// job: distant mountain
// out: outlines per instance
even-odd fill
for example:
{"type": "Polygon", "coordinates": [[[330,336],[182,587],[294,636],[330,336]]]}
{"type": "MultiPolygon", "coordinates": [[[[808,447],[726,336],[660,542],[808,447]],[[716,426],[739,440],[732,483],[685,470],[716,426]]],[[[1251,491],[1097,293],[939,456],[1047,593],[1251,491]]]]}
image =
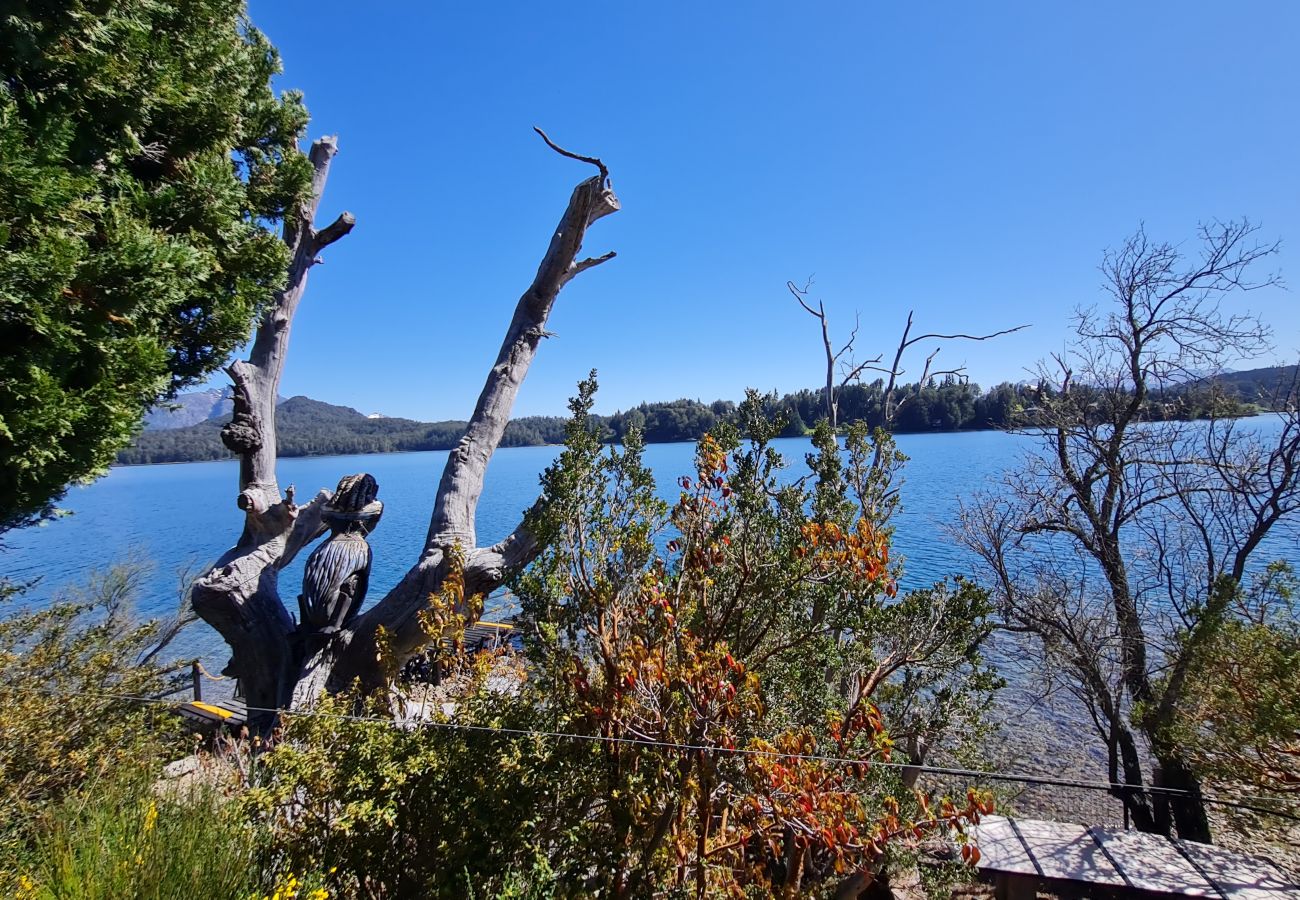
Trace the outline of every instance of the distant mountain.
{"type": "Polygon", "coordinates": [[[1213,384],[1229,396],[1243,403],[1251,403],[1265,409],[1277,409],[1290,398],[1293,403],[1297,383],[1297,365],[1286,365],[1260,368],[1242,371],[1225,373],[1195,383],[1199,385],[1213,384]]]}
{"type": "MultiPolygon", "coordinates": [[[[279,455],[286,457],[452,449],[463,434],[467,422],[456,420],[429,423],[381,416],[298,396],[279,403],[276,423],[279,455]]],[[[921,385],[899,385],[900,411],[893,423],[895,434],[1009,427],[1038,401],[1033,386],[1002,383],[984,392],[975,384],[948,377],[921,385]]],[[[205,408],[210,415],[183,427],[152,426],[139,436],[134,446],[118,454],[121,465],[231,459],[220,439],[220,429],[230,417],[229,392],[207,391],[181,397],[178,402],[194,416],[205,408]]],[[[593,426],[603,430],[604,439],[621,441],[630,428],[639,429],[647,443],[697,440],[722,422],[734,420],[737,404],[722,399],[709,404],[685,399],[644,404],[610,416],[593,416],[593,426]]],[[[1250,414],[1253,410],[1230,401],[1275,409],[1277,386],[1296,377],[1295,365],[1230,373],[1185,387],[1191,388],[1211,382],[1228,392],[1229,405],[1215,405],[1216,414],[1250,414]]],[[[824,395],[818,388],[779,396],[775,392],[761,398],[766,414],[785,423],[781,436],[798,436],[824,415],[824,395]]],[[[882,424],[882,381],[848,385],[839,396],[840,422],[864,421],[872,427],[882,424]]],[[[565,418],[541,416],[511,420],[500,445],[505,447],[557,444],[564,442],[565,418]]],[[[1209,407],[1194,402],[1175,415],[1203,416],[1209,407]]],[[[1169,416],[1169,404],[1161,403],[1153,414],[1169,416]]]]}
{"type": "MultiPolygon", "coordinates": [[[[145,415],[143,428],[145,432],[183,428],[209,420],[231,415],[233,405],[233,389],[229,386],[219,389],[214,388],[202,391],[181,394],[172,400],[158,404],[145,415]]],[[[278,402],[284,402],[282,396],[278,402]]]]}
{"type": "MultiPolygon", "coordinates": [[[[301,395],[283,401],[277,406],[276,425],[279,454],[284,457],[436,450],[451,449],[463,435],[467,422],[457,420],[428,423],[399,418],[372,418],[350,407],[328,404],[301,395]]],[[[183,427],[144,431],[132,447],[118,454],[119,464],[138,464],[214,460],[232,458],[220,439],[221,428],[230,418],[229,409],[223,414],[183,427]]],[[[508,425],[501,446],[527,446],[563,442],[565,420],[558,417],[531,417],[514,420],[508,425]]]]}
{"type": "Polygon", "coordinates": [[[144,431],[173,429],[191,426],[208,419],[230,414],[232,407],[232,389],[228,386],[222,389],[213,389],[182,394],[171,401],[157,405],[146,414],[144,421],[144,431]]]}

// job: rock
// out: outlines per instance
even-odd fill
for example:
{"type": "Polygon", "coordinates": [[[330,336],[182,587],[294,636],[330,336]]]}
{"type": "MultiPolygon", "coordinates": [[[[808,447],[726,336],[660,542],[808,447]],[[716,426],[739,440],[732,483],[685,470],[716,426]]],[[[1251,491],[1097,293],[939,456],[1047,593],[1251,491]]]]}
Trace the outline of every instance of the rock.
{"type": "Polygon", "coordinates": [[[200,766],[200,759],[195,755],[192,755],[176,760],[166,765],[163,770],[163,778],[168,779],[176,779],[196,772],[200,766]]]}
{"type": "Polygon", "coordinates": [[[893,900],[927,900],[927,896],[922,884],[919,869],[914,863],[905,867],[891,870],[889,874],[888,885],[893,900]]]}

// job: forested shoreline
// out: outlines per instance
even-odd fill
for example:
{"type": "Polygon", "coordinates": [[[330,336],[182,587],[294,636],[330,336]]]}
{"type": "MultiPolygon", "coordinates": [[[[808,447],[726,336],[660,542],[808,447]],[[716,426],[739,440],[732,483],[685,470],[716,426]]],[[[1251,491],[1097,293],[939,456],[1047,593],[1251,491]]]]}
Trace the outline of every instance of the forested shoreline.
{"type": "MultiPolygon", "coordinates": [[[[276,410],[281,457],[445,450],[452,448],[464,433],[465,422],[456,420],[428,423],[399,418],[370,418],[353,409],[297,396],[282,402],[276,410]]],[[[895,430],[900,432],[965,430],[1006,427],[1017,412],[1032,406],[1032,388],[1004,383],[985,393],[977,385],[953,379],[917,390],[917,385],[904,386],[895,430]]],[[[621,442],[631,427],[640,428],[647,443],[694,441],[736,414],[736,402],[680,399],[666,402],[646,402],[628,410],[592,418],[604,427],[606,441],[621,442]]],[[[220,429],[230,419],[226,415],[183,428],[144,432],[117,459],[123,465],[219,460],[232,457],[220,440],[220,429]]],[[[763,399],[770,412],[785,421],[784,436],[802,436],[822,413],[823,394],[812,389],[782,396],[770,394],[763,399]]],[[[511,420],[502,442],[502,447],[536,446],[564,443],[564,417],[538,416],[511,420]]],[[[846,387],[841,402],[843,422],[866,420],[873,428],[882,423],[881,382],[846,387]]]]}
{"type": "MultiPolygon", "coordinates": [[[[294,457],[449,450],[464,434],[465,421],[453,420],[430,423],[401,418],[371,418],[355,410],[296,395],[277,406],[278,450],[281,457],[294,457]]],[[[897,387],[892,431],[899,434],[1002,429],[1032,424],[1043,397],[1037,385],[1004,382],[986,391],[975,383],[948,376],[924,385],[910,384],[897,387]]],[[[694,441],[737,414],[735,401],[680,399],[666,402],[649,402],[606,416],[592,416],[603,427],[606,442],[621,443],[630,429],[639,428],[646,443],[694,441]]],[[[133,465],[206,461],[234,458],[219,439],[222,426],[230,419],[226,415],[181,428],[142,432],[132,446],[118,453],[117,465],[133,465]]],[[[1233,383],[1216,392],[1184,390],[1147,403],[1147,419],[1196,418],[1205,415],[1213,404],[1216,415],[1243,415],[1254,411],[1246,397],[1258,399],[1259,392],[1246,393],[1233,383]]],[[[787,395],[767,394],[762,399],[769,415],[784,422],[782,437],[804,436],[825,413],[823,390],[807,389],[787,395]]],[[[884,424],[884,383],[880,381],[847,385],[838,393],[839,419],[843,425],[864,421],[871,429],[884,424]]],[[[564,417],[536,416],[511,420],[500,446],[511,447],[554,445],[564,443],[564,417]]]]}

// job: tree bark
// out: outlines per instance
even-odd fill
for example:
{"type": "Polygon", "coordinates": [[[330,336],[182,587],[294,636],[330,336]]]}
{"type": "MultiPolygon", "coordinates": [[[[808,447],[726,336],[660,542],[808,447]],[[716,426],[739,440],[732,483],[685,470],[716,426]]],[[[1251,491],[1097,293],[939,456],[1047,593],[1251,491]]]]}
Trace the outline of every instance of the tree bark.
{"type": "Polygon", "coordinates": [[[310,157],[316,171],[312,197],[285,226],[284,238],[293,255],[288,284],[261,322],[248,360],[237,362],[228,370],[235,383],[235,415],[222,438],[241,460],[239,505],[246,515],[242,537],[194,587],[194,609],[222,635],[233,651],[226,672],[237,677],[250,709],[271,710],[249,720],[265,728],[280,708],[313,703],[323,691],[343,689],[358,679],[367,689],[381,686],[387,666],[397,666],[438,636],[426,634],[419,615],[438,591],[457,554],[464,560],[465,597],[490,593],[540,550],[522,522],[509,536],[492,546],[477,546],[475,515],[488,462],[502,439],[516,396],[545,333],[544,326],[560,290],[578,274],[615,256],[577,259],[589,225],[620,208],[601,161],[560,150],[542,133],[549,146],[564,155],[598,166],[600,173],[575,187],[532,283],[522,295],[463,438],[449,456],[440,484],[423,552],[400,582],[381,600],[320,646],[306,651],[278,593],[278,573],[303,547],[322,534],[321,511],[330,494],[324,490],[304,507],[295,506],[292,487],[282,499],[276,477],[275,399],[287,349],[291,323],[319,250],[350,231],[353,221],[348,213],[319,233],[311,227],[337,144],[331,137],[314,143],[310,157]]]}
{"type": "Polygon", "coordinates": [[[503,434],[517,393],[545,334],[544,326],[560,290],[577,274],[613,257],[612,253],[592,259],[577,260],[587,228],[600,218],[618,210],[618,202],[604,177],[596,176],[577,185],[530,287],[522,294],[494,365],[490,371],[465,434],[449,456],[442,476],[422,556],[388,595],[363,615],[318,662],[312,675],[301,680],[295,699],[296,706],[315,698],[322,690],[337,692],[358,678],[368,690],[380,686],[384,672],[375,662],[381,649],[377,640],[381,631],[390,663],[399,665],[431,641],[418,617],[447,574],[453,550],[464,555],[465,596],[486,595],[504,583],[509,574],[531,561],[540,548],[522,523],[504,540],[487,548],[476,545],[475,513],[488,463],[503,434]]]}
{"type": "Polygon", "coordinates": [[[1154,795],[1155,831],[1166,836],[1173,834],[1173,828],[1181,839],[1210,844],[1212,836],[1199,779],[1177,755],[1159,758],[1153,782],[1158,786],[1188,793],[1175,795],[1160,793],[1154,795]]]}
{"type": "MultiPolygon", "coordinates": [[[[276,477],[275,405],[294,315],[305,290],[309,271],[319,260],[317,253],[352,230],[354,219],[346,212],[321,233],[312,226],[337,148],[336,137],[324,137],[314,142],[308,156],[314,170],[311,197],[285,220],[283,238],[290,250],[291,261],[286,284],[262,318],[248,359],[233,363],[227,370],[234,384],[233,420],[222,429],[222,441],[240,458],[238,506],[245,514],[244,530],[238,540],[192,588],[193,609],[225,638],[233,654],[224,672],[239,679],[247,704],[254,710],[279,708],[287,699],[293,663],[289,637],[295,626],[278,595],[278,572],[321,532],[320,509],[329,494],[324,491],[304,507],[296,506],[292,487],[282,497],[276,477]]],[[[250,722],[266,722],[267,714],[253,712],[250,722]]]]}

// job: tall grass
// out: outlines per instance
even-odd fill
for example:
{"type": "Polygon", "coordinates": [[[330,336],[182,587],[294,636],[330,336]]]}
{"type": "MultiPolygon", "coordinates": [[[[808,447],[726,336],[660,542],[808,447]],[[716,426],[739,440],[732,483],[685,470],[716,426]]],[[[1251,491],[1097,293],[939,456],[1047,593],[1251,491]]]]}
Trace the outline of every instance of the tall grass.
{"type": "MultiPolygon", "coordinates": [[[[77,900],[115,900],[129,897],[144,900],[188,900],[261,897],[265,886],[263,849],[269,842],[268,836],[232,816],[214,787],[201,785],[163,797],[144,779],[105,780],[65,800],[37,822],[21,880],[20,897],[77,900]]],[[[310,894],[294,892],[304,899],[310,894]]]]}

